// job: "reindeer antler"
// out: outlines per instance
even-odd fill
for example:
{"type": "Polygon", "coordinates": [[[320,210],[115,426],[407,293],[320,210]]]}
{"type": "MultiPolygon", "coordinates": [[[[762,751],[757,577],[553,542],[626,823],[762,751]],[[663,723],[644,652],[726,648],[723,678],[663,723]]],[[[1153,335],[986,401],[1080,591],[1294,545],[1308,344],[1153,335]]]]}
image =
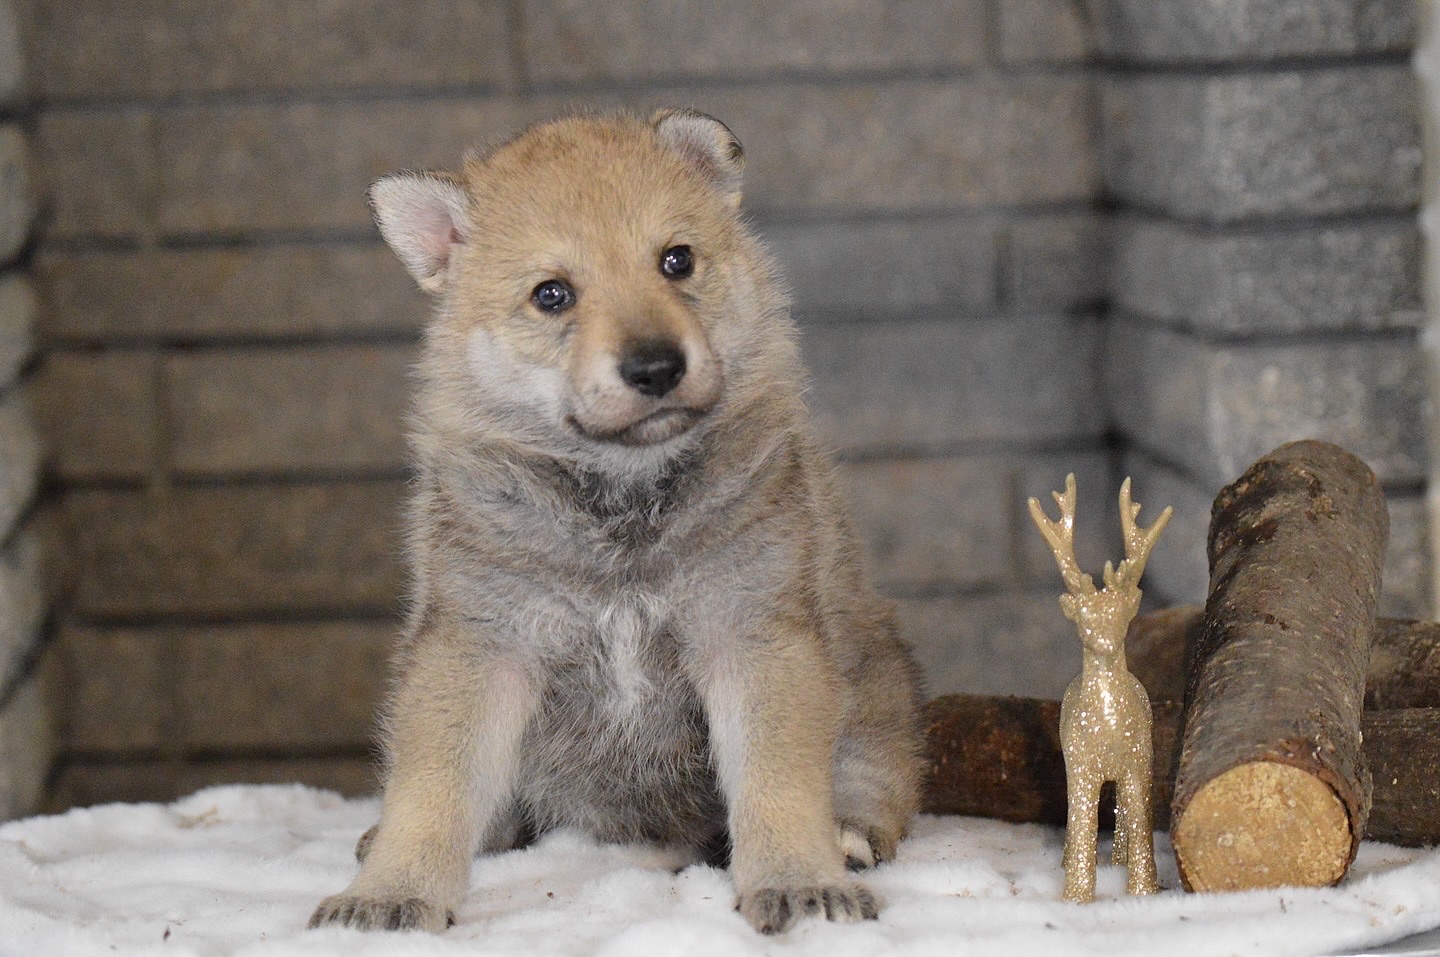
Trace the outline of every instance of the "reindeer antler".
{"type": "Polygon", "coordinates": [[[1127,476],[1122,484],[1119,496],[1120,513],[1126,557],[1114,571],[1107,561],[1104,577],[1107,589],[1117,586],[1127,587],[1138,586],[1151,550],[1173,513],[1173,507],[1167,506],[1156,520],[1148,529],[1138,526],[1135,521],[1141,509],[1139,504],[1131,503],[1130,480],[1127,476]]]}
{"type": "Polygon", "coordinates": [[[1067,474],[1065,492],[1051,492],[1060,509],[1060,518],[1056,521],[1049,520],[1039,501],[1033,497],[1028,499],[1029,512],[1035,524],[1049,545],[1058,565],[1067,589],[1073,594],[1087,594],[1096,592],[1092,577],[1080,570],[1074,551],[1074,523],[1077,493],[1075,475],[1067,474]]]}

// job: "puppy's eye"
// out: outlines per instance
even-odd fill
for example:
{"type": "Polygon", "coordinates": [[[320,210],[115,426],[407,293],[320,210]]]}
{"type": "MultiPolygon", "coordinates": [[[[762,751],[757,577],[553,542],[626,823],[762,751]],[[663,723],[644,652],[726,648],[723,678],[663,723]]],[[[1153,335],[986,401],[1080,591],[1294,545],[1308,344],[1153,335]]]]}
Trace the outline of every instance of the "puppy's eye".
{"type": "Polygon", "coordinates": [[[566,310],[576,302],[576,295],[574,289],[564,281],[551,279],[541,283],[532,291],[531,300],[538,309],[545,312],[557,313],[566,310]]]}
{"type": "Polygon", "coordinates": [[[678,245],[665,249],[660,259],[660,270],[666,276],[673,279],[679,279],[687,277],[694,271],[694,257],[690,247],[683,245],[678,245]]]}

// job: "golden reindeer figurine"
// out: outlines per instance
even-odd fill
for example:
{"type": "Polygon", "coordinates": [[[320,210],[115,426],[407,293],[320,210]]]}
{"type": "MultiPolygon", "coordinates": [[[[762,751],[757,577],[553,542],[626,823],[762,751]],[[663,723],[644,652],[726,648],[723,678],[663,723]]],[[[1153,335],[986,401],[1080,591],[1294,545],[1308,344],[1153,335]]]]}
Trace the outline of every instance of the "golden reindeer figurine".
{"type": "Polygon", "coordinates": [[[1036,498],[1029,498],[1030,515],[1052,550],[1069,593],[1059,598],[1064,615],[1076,624],[1083,646],[1083,672],[1067,687],[1061,707],[1060,734],[1067,778],[1068,815],[1063,857],[1065,873],[1064,899],[1083,903],[1093,900],[1097,850],[1098,804],[1103,782],[1115,781],[1117,801],[1112,863],[1127,866],[1127,892],[1147,895],[1158,891],[1152,841],[1152,721],[1148,695],[1127,667],[1124,645],[1128,625],[1138,611],[1141,593],[1138,587],[1148,555],[1173,512],[1168,506],[1148,530],[1134,524],[1141,507],[1131,502],[1129,477],[1121,486],[1119,502],[1126,557],[1116,569],[1108,561],[1103,569],[1104,588],[1097,590],[1090,575],[1081,572],[1074,554],[1075,476],[1068,475],[1064,494],[1052,493],[1062,512],[1058,521],[1050,521],[1036,498]]]}

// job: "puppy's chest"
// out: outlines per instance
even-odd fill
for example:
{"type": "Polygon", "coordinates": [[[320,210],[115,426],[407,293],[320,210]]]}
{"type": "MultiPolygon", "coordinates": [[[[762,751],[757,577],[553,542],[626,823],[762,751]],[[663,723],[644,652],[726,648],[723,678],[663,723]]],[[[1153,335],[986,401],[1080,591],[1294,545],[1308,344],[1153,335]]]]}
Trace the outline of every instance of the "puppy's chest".
{"type": "Polygon", "coordinates": [[[561,711],[588,712],[587,718],[607,723],[643,720],[639,712],[670,711],[691,695],[681,664],[682,649],[673,624],[663,605],[652,597],[631,595],[598,602],[586,609],[585,623],[552,661],[551,707],[561,711]]]}

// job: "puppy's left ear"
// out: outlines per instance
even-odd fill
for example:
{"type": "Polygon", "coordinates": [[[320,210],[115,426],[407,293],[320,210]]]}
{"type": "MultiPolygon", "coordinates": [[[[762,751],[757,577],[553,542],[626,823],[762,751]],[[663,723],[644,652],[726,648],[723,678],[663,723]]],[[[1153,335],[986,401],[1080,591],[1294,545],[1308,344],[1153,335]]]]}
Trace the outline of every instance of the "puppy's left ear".
{"type": "Polygon", "coordinates": [[[706,178],[731,206],[738,206],[741,196],[741,176],[745,163],[744,151],[738,140],[724,123],[704,113],[686,109],[666,109],[653,114],[651,122],[662,142],[680,154],[686,161],[706,178]]]}

